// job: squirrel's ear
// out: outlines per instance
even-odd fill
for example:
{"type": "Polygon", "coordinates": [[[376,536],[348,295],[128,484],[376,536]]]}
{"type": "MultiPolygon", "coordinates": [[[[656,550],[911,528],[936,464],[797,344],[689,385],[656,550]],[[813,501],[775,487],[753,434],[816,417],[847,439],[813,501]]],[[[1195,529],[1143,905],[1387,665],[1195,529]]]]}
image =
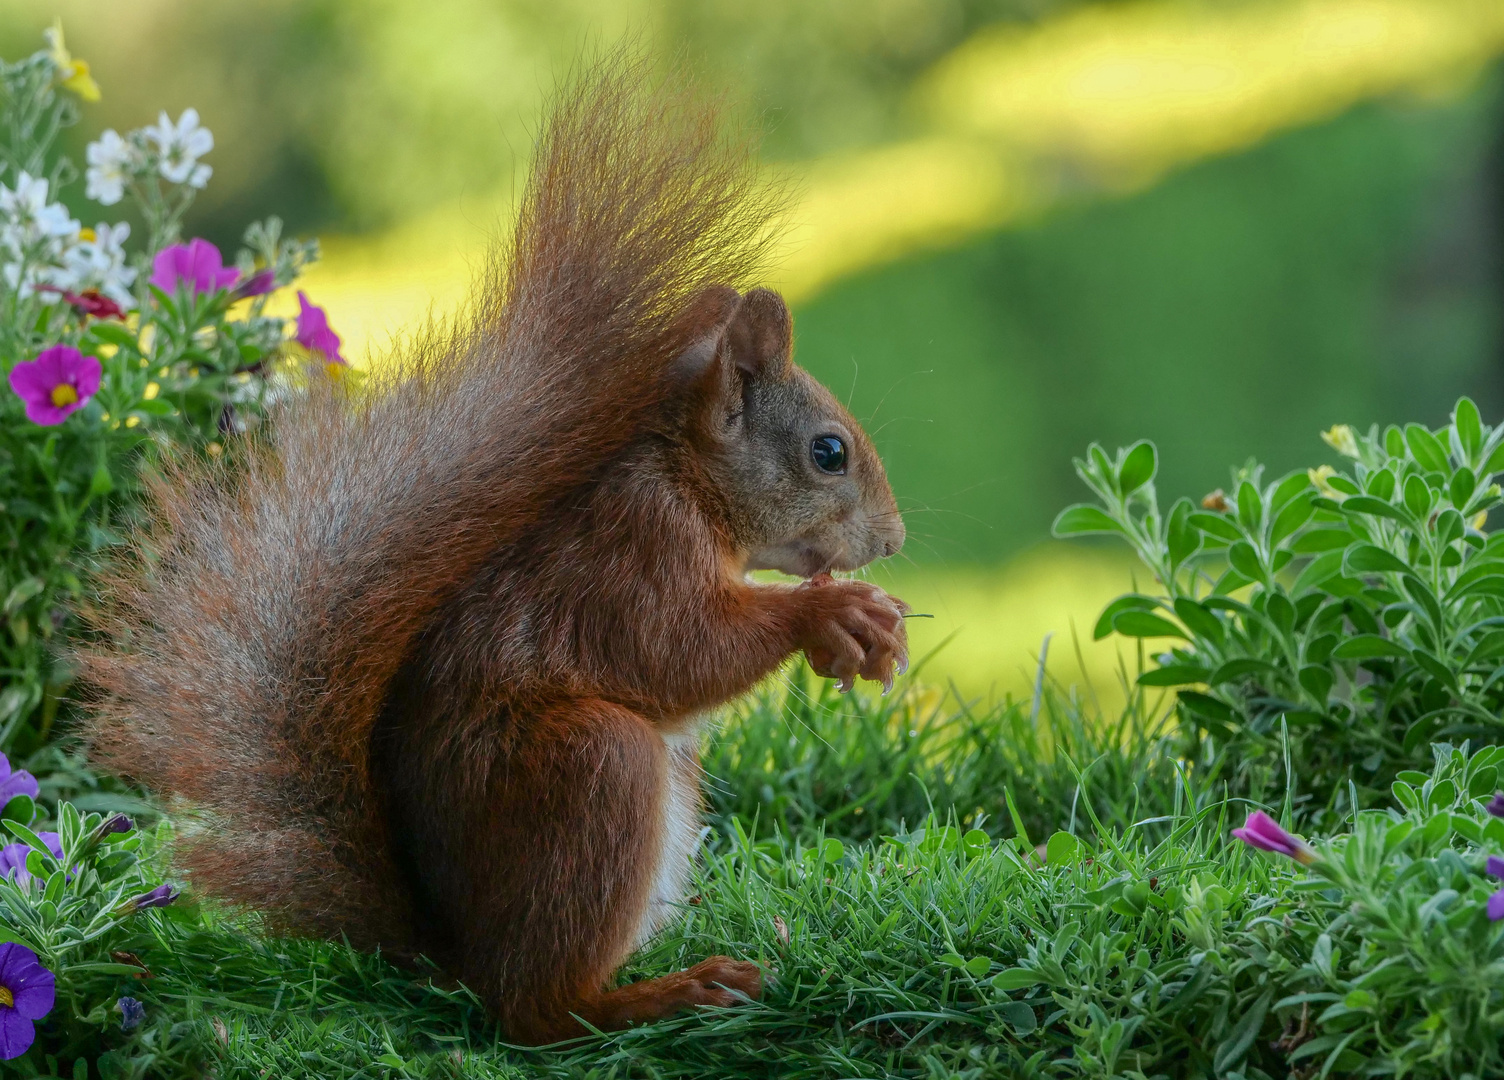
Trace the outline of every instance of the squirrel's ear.
{"type": "Polygon", "coordinates": [[[674,360],[672,366],[672,379],[685,385],[697,382],[718,354],[728,323],[736,312],[741,296],[735,289],[722,286],[713,286],[703,290],[694,297],[676,322],[674,329],[675,339],[688,343],[674,360]]]}
{"type": "Polygon", "coordinates": [[[778,378],[786,371],[791,361],[792,341],[792,322],[788,308],[781,296],[765,287],[750,290],[743,298],[724,334],[730,357],[738,369],[746,375],[759,378],[778,378]]]}

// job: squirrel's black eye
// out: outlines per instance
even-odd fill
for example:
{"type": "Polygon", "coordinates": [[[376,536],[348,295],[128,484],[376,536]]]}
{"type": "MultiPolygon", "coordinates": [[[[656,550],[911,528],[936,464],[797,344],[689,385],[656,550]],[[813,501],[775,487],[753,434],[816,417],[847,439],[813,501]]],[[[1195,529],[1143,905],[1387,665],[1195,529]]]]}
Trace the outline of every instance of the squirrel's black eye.
{"type": "Polygon", "coordinates": [[[840,438],[832,435],[821,435],[812,441],[810,454],[813,462],[823,473],[840,474],[845,472],[847,455],[845,444],[840,438]]]}

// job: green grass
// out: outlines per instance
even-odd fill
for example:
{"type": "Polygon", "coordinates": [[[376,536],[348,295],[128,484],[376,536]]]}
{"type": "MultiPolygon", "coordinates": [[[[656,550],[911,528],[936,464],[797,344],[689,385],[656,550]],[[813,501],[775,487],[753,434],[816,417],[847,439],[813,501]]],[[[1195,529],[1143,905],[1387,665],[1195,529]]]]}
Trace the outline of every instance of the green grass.
{"type": "MultiPolygon", "coordinates": [[[[1317,875],[1229,839],[1248,806],[1224,800],[1140,698],[1107,724],[1047,683],[1034,699],[974,708],[913,687],[888,699],[838,696],[806,677],[747,701],[706,750],[712,833],[681,921],[630,961],[623,978],[653,977],[718,952],[758,959],[772,975],[764,1001],[534,1051],[508,1047],[466,991],[332,944],[262,938],[251,920],[189,903],[139,916],[132,948],[155,977],[122,981],[98,1006],[104,1037],[85,1057],[113,1047],[87,1075],[184,1077],[206,1063],[220,1079],[403,1077],[877,1077],[1278,1076],[1405,1068],[1411,1076],[1500,1075],[1504,1018],[1504,926],[1485,919],[1481,850],[1504,850],[1504,821],[1489,819],[1479,800],[1498,785],[1504,750],[1444,751],[1408,809],[1364,814],[1352,832],[1328,843],[1317,875]],[[106,1006],[127,991],[147,1003],[147,1022],[128,1038],[112,1026],[106,1006]]],[[[67,1054],[53,1071],[70,1076],[67,1054]]]]}

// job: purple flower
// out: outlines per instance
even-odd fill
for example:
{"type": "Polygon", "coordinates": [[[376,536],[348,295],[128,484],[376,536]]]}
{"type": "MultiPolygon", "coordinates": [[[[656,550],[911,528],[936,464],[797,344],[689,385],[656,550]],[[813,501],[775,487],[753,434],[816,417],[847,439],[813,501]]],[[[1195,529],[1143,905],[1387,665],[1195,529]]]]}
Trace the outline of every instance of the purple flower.
{"type": "Polygon", "coordinates": [[[1497,817],[1504,818],[1504,792],[1496,792],[1492,799],[1485,806],[1486,811],[1492,816],[1497,817]]]}
{"type": "Polygon", "coordinates": [[[144,1007],[136,998],[124,996],[117,1000],[116,1010],[121,1013],[121,1028],[125,1031],[130,1031],[139,1025],[144,1018],[145,1012],[144,1007]]]}
{"type": "Polygon", "coordinates": [[[221,253],[211,242],[196,238],[185,244],[174,245],[160,251],[154,259],[150,284],[169,294],[174,293],[180,283],[187,283],[194,293],[212,293],[231,286],[239,279],[239,271],[233,267],[223,268],[221,253]]]}
{"type": "Polygon", "coordinates": [[[300,308],[297,325],[296,340],[307,349],[322,354],[327,362],[343,365],[347,363],[339,353],[341,338],[329,328],[327,314],[323,308],[310,304],[301,289],[298,293],[300,308]]]}
{"type": "Polygon", "coordinates": [[[98,391],[103,371],[97,358],[85,356],[72,346],[59,344],[43,350],[35,360],[16,364],[9,375],[10,386],[26,402],[26,418],[39,425],[50,426],[61,423],[98,391]]]}
{"type": "Polygon", "coordinates": [[[18,943],[0,943],[0,1060],[14,1059],[25,1053],[35,1039],[34,1022],[50,1012],[55,1002],[55,976],[41,965],[35,953],[18,943]]]}
{"type": "Polygon", "coordinates": [[[102,822],[91,835],[91,841],[97,843],[107,836],[117,833],[129,831],[135,827],[132,819],[123,813],[116,813],[102,822]]]}
{"type": "Polygon", "coordinates": [[[276,285],[276,277],[274,269],[268,268],[262,270],[240,284],[234,289],[233,298],[237,300],[264,295],[272,291],[276,285]]]}
{"type": "Polygon", "coordinates": [[[1285,830],[1263,811],[1253,811],[1247,818],[1243,827],[1232,831],[1232,835],[1259,849],[1283,854],[1304,865],[1308,865],[1317,859],[1314,850],[1302,840],[1285,830]]]}
{"type": "MultiPolygon", "coordinates": [[[[1497,922],[1504,919],[1504,888],[1494,892],[1488,900],[1486,909],[1489,920],[1497,922]]],[[[1489,856],[1486,862],[1486,873],[1497,878],[1504,879],[1504,859],[1497,856],[1489,856]]]]}
{"type": "MultiPolygon", "coordinates": [[[[8,877],[13,879],[17,885],[24,887],[34,879],[26,867],[27,858],[34,849],[26,843],[15,842],[0,849],[0,877],[8,877]]],[[[36,834],[59,863],[63,857],[59,834],[54,832],[40,832],[36,834]]]]}
{"type": "Polygon", "coordinates": [[[117,911],[122,914],[149,908],[165,907],[175,901],[179,895],[179,891],[165,883],[149,891],[125,902],[117,911]]]}
{"type": "Polygon", "coordinates": [[[0,752],[0,809],[12,798],[23,794],[36,799],[38,792],[38,782],[28,771],[18,769],[13,771],[7,757],[0,752]]]}

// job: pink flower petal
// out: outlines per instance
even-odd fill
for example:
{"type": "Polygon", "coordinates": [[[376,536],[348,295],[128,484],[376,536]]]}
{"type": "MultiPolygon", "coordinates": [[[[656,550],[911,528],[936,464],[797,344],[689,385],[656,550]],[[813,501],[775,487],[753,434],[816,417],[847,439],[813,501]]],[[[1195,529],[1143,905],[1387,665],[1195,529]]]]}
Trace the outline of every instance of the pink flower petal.
{"type": "Polygon", "coordinates": [[[55,384],[41,369],[36,360],[16,364],[9,375],[9,382],[15,393],[29,403],[36,398],[45,399],[55,384]]]}
{"type": "Polygon", "coordinates": [[[79,395],[79,407],[99,390],[102,377],[102,368],[98,359],[91,356],[81,356],[72,381],[79,395]]]}

